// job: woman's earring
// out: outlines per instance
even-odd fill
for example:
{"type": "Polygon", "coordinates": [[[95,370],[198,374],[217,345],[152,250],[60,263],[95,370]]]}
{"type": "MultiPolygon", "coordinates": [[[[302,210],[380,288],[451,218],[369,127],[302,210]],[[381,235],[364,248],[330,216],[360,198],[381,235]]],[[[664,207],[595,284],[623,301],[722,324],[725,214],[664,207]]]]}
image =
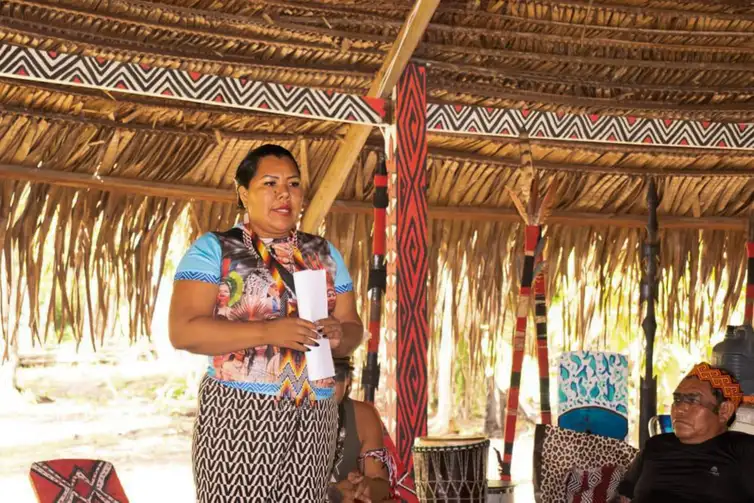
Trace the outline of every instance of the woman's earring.
{"type": "Polygon", "coordinates": [[[243,220],[244,225],[248,225],[249,223],[249,216],[247,211],[244,211],[243,220]]]}

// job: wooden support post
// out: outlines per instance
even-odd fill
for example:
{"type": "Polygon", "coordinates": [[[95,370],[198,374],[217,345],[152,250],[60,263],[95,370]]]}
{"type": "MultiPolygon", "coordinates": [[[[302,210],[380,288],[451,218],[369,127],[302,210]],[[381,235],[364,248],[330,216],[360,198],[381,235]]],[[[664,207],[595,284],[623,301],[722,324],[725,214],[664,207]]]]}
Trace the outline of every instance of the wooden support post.
{"type": "Polygon", "coordinates": [[[748,235],[746,248],[747,250],[747,274],[746,297],[744,319],[744,324],[751,325],[754,317],[754,212],[750,212],[748,223],[748,235]]]}
{"type": "MultiPolygon", "coordinates": [[[[428,246],[428,211],[426,193],[427,176],[426,165],[427,152],[426,131],[426,67],[409,64],[400,79],[396,91],[396,169],[394,203],[395,228],[394,241],[388,236],[388,246],[394,246],[387,254],[394,262],[395,278],[388,278],[388,289],[394,289],[395,301],[395,338],[386,337],[386,343],[395,347],[395,375],[388,377],[387,387],[395,386],[396,444],[400,461],[410,474],[413,467],[411,450],[416,437],[427,435],[427,350],[429,333],[427,287],[429,263],[428,246]]],[[[386,315],[393,314],[386,310],[386,315]]]]}
{"type": "Polygon", "coordinates": [[[640,448],[644,446],[649,437],[648,425],[650,420],[656,413],[657,382],[653,374],[653,356],[654,342],[657,326],[655,314],[655,304],[657,299],[660,270],[659,265],[659,246],[657,213],[658,197],[654,180],[650,178],[647,193],[648,210],[647,237],[643,249],[644,276],[641,287],[641,302],[646,302],[646,311],[642,326],[645,336],[645,376],[641,379],[640,404],[640,420],[639,424],[640,448]]]}
{"type": "MultiPolygon", "coordinates": [[[[354,125],[350,126],[341,146],[331,162],[318,188],[305,212],[300,228],[306,232],[315,233],[327,214],[351,171],[353,165],[366,142],[372,129],[370,125],[354,125]]],[[[417,0],[407,17],[390,51],[386,57],[367,95],[369,97],[382,98],[392,90],[414,51],[420,41],[429,22],[439,4],[439,0],[417,0]]],[[[426,110],[421,113],[426,117],[426,110]]]]}

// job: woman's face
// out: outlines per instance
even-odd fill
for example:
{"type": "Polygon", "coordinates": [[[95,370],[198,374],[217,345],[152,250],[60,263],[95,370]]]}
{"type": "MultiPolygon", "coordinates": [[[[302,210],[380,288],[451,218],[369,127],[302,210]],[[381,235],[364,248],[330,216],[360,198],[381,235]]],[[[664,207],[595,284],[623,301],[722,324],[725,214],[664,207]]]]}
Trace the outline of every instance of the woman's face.
{"type": "Polygon", "coordinates": [[[230,290],[228,286],[222,283],[219,287],[218,298],[219,304],[223,307],[227,306],[230,298],[230,290]]]}
{"type": "Polygon", "coordinates": [[[301,210],[304,195],[299,173],[293,161],[288,158],[279,158],[275,156],[268,156],[261,159],[258,164],[256,173],[250,182],[248,188],[240,187],[239,194],[247,209],[251,228],[258,235],[263,238],[272,238],[285,237],[295,226],[301,210]]]}

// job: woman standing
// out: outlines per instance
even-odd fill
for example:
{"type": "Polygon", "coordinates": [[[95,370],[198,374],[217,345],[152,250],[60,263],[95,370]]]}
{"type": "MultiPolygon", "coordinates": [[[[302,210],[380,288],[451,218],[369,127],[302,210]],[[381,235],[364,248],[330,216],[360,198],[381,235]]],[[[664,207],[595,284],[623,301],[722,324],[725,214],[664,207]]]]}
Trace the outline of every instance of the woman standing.
{"type": "Polygon", "coordinates": [[[328,338],[335,357],[350,354],[360,342],[364,330],[356,309],[351,279],[339,252],[323,238],[295,231],[304,196],[298,166],[290,151],[276,145],[265,145],[250,152],[237,168],[238,204],[246,210],[244,222],[227,231],[205,234],[192,244],[177,269],[170,313],[170,339],[175,348],[209,356],[210,364],[199,390],[199,410],[195,425],[192,456],[198,502],[324,502],[334,455],[337,425],[337,407],[332,379],[313,382],[308,379],[304,353],[322,337],[328,338]],[[330,317],[313,324],[297,317],[292,272],[305,269],[326,269],[330,317]],[[223,365],[231,356],[236,359],[243,354],[239,373],[223,373],[223,365]],[[263,365],[267,372],[254,371],[263,365]]]}

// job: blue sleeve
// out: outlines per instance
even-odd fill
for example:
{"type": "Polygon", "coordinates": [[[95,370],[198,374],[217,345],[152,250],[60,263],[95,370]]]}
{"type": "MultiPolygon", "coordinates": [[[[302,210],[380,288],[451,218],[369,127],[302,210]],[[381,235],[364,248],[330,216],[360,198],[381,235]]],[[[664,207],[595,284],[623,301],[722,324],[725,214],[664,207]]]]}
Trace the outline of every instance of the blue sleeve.
{"type": "Polygon", "coordinates": [[[334,279],[334,285],[336,294],[341,294],[353,291],[353,285],[351,277],[341,254],[333,244],[328,242],[330,251],[330,254],[336,265],[336,271],[334,279]]]}
{"type": "Polygon", "coordinates": [[[174,280],[188,280],[197,281],[215,284],[219,284],[221,280],[222,252],[218,237],[211,233],[208,233],[203,235],[194,242],[178,264],[174,280]]]}

